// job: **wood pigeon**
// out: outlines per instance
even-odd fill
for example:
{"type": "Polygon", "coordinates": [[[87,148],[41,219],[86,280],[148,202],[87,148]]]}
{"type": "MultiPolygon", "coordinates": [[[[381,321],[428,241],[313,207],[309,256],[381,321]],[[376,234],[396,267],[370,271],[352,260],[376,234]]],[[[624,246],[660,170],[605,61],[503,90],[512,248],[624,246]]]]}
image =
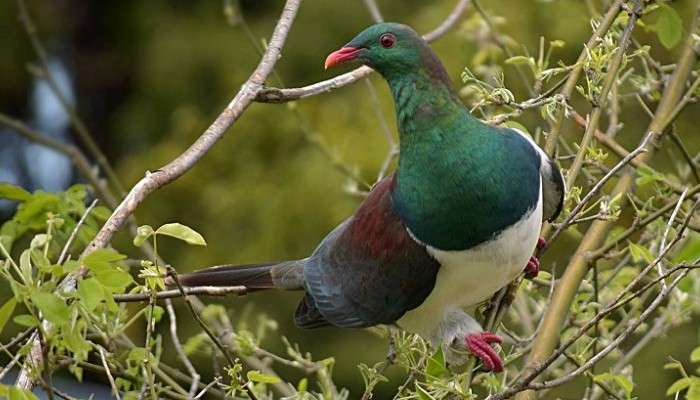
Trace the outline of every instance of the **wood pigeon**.
{"type": "Polygon", "coordinates": [[[362,63],[379,72],[388,83],[394,100],[400,139],[400,155],[396,171],[376,184],[354,214],[330,232],[308,258],[276,263],[240,266],[229,265],[214,267],[183,275],[179,279],[184,286],[215,285],[221,286],[244,285],[251,289],[296,289],[306,291],[295,313],[295,323],[302,328],[329,326],[357,328],[394,323],[407,331],[417,333],[446,350],[465,348],[481,360],[487,369],[498,372],[503,368],[502,360],[490,344],[501,342],[500,337],[483,329],[473,316],[477,306],[525,270],[536,275],[539,263],[532,255],[537,245],[542,221],[555,219],[562,208],[564,185],[558,166],[526,135],[513,129],[488,125],[472,116],[460,100],[441,62],[423,39],[410,26],[394,23],[380,23],[369,27],[340,49],[330,54],[325,61],[326,68],[350,61],[362,63]]]}

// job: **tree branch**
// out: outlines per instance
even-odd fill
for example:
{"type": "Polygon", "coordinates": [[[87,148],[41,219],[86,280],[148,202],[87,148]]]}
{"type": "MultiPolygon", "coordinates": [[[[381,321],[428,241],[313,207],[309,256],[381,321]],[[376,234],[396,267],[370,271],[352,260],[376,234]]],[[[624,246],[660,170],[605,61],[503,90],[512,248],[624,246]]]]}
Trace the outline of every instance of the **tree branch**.
{"type": "MultiPolygon", "coordinates": [[[[353,83],[369,75],[373,70],[365,65],[348,72],[337,76],[333,78],[302,87],[294,88],[283,88],[267,87],[259,91],[255,97],[255,101],[266,103],[282,103],[292,101],[325,93],[353,83]]],[[[431,42],[437,39],[446,33],[459,19],[469,4],[469,0],[459,0],[456,6],[444,21],[437,28],[422,36],[426,41],[431,42]]]]}
{"type": "MultiPolygon", "coordinates": [[[[275,27],[269,44],[259,64],[231,102],[202,135],[184,152],[168,164],[144,177],[132,188],[84,251],[83,256],[107,245],[115,233],[124,225],[139,205],[150,193],[175,180],[191,169],[223,136],[226,131],[241,115],[255,98],[280,57],[286,39],[302,0],[287,0],[281,15],[275,27]]],[[[76,272],[72,273],[61,283],[59,291],[71,292],[75,290],[78,280],[89,271],[83,264],[76,272]]],[[[20,388],[31,389],[35,382],[29,373],[30,365],[25,362],[17,382],[20,388]]],[[[37,336],[33,334],[30,354],[33,361],[41,361],[43,357],[43,350],[37,336]]],[[[52,327],[48,321],[43,321],[44,329],[48,332],[52,327]]]]}
{"type": "MultiPolygon", "coordinates": [[[[247,288],[243,286],[226,286],[222,287],[208,286],[197,286],[193,287],[184,287],[182,292],[178,289],[176,289],[161,291],[155,293],[156,300],[177,298],[189,295],[222,296],[230,294],[243,295],[247,294],[247,288]]],[[[148,301],[152,298],[150,293],[136,293],[132,294],[115,294],[113,297],[116,302],[141,302],[148,301]]]]}
{"type": "MultiPolygon", "coordinates": [[[[599,247],[604,240],[612,225],[611,221],[599,221],[594,221],[581,241],[578,248],[572,257],[557,288],[553,299],[546,311],[544,316],[540,333],[535,339],[526,368],[529,372],[535,370],[553,351],[559,338],[559,334],[578,288],[588,269],[589,263],[589,252],[599,247]]],[[[697,28],[698,16],[696,11],[678,64],[665,89],[653,119],[646,132],[653,134],[655,138],[661,135],[665,128],[668,118],[683,94],[685,85],[696,60],[693,35],[697,28]]],[[[612,196],[629,192],[634,186],[634,171],[627,171],[620,179],[612,192],[612,196]]],[[[534,399],[534,394],[530,392],[518,393],[517,400],[534,399]]],[[[653,153],[653,146],[649,145],[648,152],[640,155],[641,161],[647,161],[653,153]]]]}

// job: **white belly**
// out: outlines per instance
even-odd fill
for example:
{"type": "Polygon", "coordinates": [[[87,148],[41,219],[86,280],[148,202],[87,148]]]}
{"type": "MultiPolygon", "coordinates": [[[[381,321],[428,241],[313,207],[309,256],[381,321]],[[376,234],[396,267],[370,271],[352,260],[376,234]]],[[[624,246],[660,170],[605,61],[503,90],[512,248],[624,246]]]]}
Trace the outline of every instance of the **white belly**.
{"type": "Polygon", "coordinates": [[[397,323],[402,328],[420,335],[429,339],[436,333],[436,329],[449,311],[457,309],[463,310],[472,308],[488,298],[494,293],[509,283],[524,269],[536,246],[542,222],[542,201],[541,194],[537,206],[519,222],[503,231],[494,239],[467,250],[459,251],[444,251],[427,247],[429,253],[441,263],[434,289],[420,306],[406,313],[397,323]]]}

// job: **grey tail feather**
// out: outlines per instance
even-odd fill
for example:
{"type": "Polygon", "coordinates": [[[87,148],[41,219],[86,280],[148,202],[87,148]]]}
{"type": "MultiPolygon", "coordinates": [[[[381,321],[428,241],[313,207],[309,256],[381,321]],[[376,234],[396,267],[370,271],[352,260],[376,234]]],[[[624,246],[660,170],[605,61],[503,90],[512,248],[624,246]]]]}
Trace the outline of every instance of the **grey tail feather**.
{"type": "Polygon", "coordinates": [[[285,289],[290,290],[303,288],[303,265],[305,260],[297,260],[277,263],[254,264],[244,265],[224,265],[206,268],[191,273],[179,275],[178,279],[183,286],[244,286],[250,289],[285,289]]]}

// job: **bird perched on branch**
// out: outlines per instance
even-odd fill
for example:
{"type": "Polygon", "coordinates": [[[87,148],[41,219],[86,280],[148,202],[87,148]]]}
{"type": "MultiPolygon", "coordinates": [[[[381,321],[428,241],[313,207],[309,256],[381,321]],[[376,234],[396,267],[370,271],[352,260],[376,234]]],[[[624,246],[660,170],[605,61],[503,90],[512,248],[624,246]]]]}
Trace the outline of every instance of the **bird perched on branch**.
{"type": "Polygon", "coordinates": [[[540,264],[532,255],[537,245],[542,221],[555,219],[562,207],[564,186],[558,166],[527,136],[513,129],[491,126],[473,117],[461,102],[441,62],[423,39],[410,27],[394,23],[379,23],[364,30],[346,45],[327,56],[325,68],[352,61],[367,65],[381,74],[388,83],[394,99],[400,139],[400,156],[396,172],[377,183],[355,213],[326,236],[312,254],[304,259],[268,264],[213,267],[178,277],[184,286],[213,285],[224,286],[243,285],[251,289],[296,289],[306,291],[295,313],[295,323],[302,328],[315,328],[329,325],[355,328],[392,323],[419,334],[450,351],[452,362],[457,362],[455,348],[466,348],[490,370],[499,371],[503,368],[502,360],[491,345],[501,340],[496,334],[484,331],[474,316],[476,307],[523,272],[535,276],[540,264]]]}

